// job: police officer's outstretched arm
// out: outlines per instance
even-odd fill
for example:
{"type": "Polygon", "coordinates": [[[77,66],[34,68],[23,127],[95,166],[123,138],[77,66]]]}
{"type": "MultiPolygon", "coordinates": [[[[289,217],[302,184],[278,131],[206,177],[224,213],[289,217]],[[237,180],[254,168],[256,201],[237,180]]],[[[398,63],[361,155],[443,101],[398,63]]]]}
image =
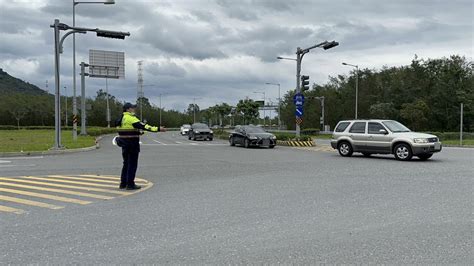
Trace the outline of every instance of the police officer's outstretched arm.
{"type": "Polygon", "coordinates": [[[153,132],[162,132],[166,131],[164,127],[158,126],[152,126],[141,121],[137,118],[136,117],[136,121],[132,123],[132,124],[134,128],[148,131],[153,132]]]}

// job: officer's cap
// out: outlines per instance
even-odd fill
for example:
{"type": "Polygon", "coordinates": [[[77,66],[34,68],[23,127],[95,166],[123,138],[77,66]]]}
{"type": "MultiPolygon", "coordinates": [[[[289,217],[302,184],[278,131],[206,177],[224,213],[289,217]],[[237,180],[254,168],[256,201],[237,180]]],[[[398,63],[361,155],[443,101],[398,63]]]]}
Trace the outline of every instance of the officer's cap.
{"type": "Polygon", "coordinates": [[[123,107],[123,111],[126,111],[131,108],[136,108],[137,106],[138,105],[134,104],[128,102],[124,104],[123,107]]]}

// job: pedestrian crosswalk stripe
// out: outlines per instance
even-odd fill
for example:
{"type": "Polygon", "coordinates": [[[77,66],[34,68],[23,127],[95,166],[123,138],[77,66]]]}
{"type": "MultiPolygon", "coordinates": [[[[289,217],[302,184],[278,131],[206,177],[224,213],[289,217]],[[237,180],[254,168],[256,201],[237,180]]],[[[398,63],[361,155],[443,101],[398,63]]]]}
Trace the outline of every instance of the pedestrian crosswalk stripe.
{"type": "MultiPolygon", "coordinates": [[[[105,180],[97,178],[79,177],[72,176],[54,175],[49,175],[48,177],[58,178],[63,179],[69,179],[74,180],[87,181],[103,183],[116,184],[116,185],[120,184],[120,181],[105,180]]],[[[146,183],[136,181],[138,182],[135,183],[146,185],[146,183]]]]}
{"type": "Polygon", "coordinates": [[[24,195],[29,196],[54,200],[63,202],[74,203],[83,205],[92,203],[90,201],[86,201],[77,199],[69,198],[58,196],[40,193],[33,192],[20,190],[4,188],[0,187],[0,191],[7,192],[14,194],[24,195]]]}
{"type": "Polygon", "coordinates": [[[64,208],[64,207],[46,203],[31,200],[27,200],[25,199],[12,197],[1,195],[0,196],[0,201],[7,201],[21,204],[34,206],[39,207],[47,208],[52,209],[59,209],[64,208]]]}
{"type": "Polygon", "coordinates": [[[111,190],[107,189],[96,188],[88,187],[75,186],[63,184],[57,184],[42,182],[28,180],[24,180],[16,178],[0,178],[0,184],[3,184],[2,180],[9,181],[24,183],[39,185],[50,186],[63,188],[67,188],[83,190],[99,192],[104,192],[113,194],[128,195],[132,193],[127,192],[111,190]]]}
{"type": "Polygon", "coordinates": [[[49,175],[48,177],[52,178],[65,179],[76,180],[83,181],[87,181],[103,183],[115,184],[119,184],[120,183],[119,181],[103,180],[91,178],[85,178],[69,176],[55,175],[49,175]]]}
{"type": "MultiPolygon", "coordinates": [[[[105,175],[77,175],[83,177],[88,177],[100,179],[121,180],[120,179],[122,178],[118,177],[105,175]]],[[[138,183],[143,182],[145,184],[149,183],[148,181],[140,178],[135,178],[135,181],[138,183]]]]}
{"type": "Polygon", "coordinates": [[[25,185],[20,184],[1,182],[0,180],[0,186],[5,186],[23,188],[37,190],[52,192],[66,194],[79,196],[93,198],[106,200],[113,199],[114,197],[102,195],[88,193],[76,191],[59,189],[42,187],[25,185]]]}
{"type": "Polygon", "coordinates": [[[30,176],[22,176],[19,178],[31,180],[48,181],[63,183],[73,184],[80,185],[84,185],[97,187],[116,188],[118,187],[115,185],[98,184],[85,182],[72,181],[68,180],[57,180],[50,178],[45,178],[30,176]]]}
{"type": "Polygon", "coordinates": [[[27,176],[5,177],[0,177],[0,213],[6,213],[21,214],[27,211],[16,206],[20,204],[34,208],[38,207],[52,209],[61,209],[67,206],[62,204],[75,204],[86,205],[94,202],[90,199],[109,200],[119,197],[131,195],[148,189],[152,187],[153,183],[141,178],[143,187],[141,190],[129,191],[118,190],[118,184],[121,177],[113,176],[101,176],[103,179],[98,179],[100,176],[86,175],[78,177],[82,175],[45,175],[29,177],[27,176]],[[108,186],[105,188],[97,187],[93,185],[99,185],[108,186]],[[64,182],[70,182],[77,185],[64,184],[64,182]],[[56,206],[55,201],[64,203],[56,206]],[[106,184],[114,183],[115,185],[104,185],[104,180],[106,184]],[[116,188],[114,190],[106,188],[110,187],[116,188]],[[83,182],[71,180],[82,180],[83,182]],[[93,194],[88,192],[93,190],[93,194]],[[40,199],[48,200],[45,202],[40,199]]]}
{"type": "Polygon", "coordinates": [[[18,214],[22,214],[26,211],[19,209],[6,206],[0,205],[0,212],[9,212],[18,214]]]}

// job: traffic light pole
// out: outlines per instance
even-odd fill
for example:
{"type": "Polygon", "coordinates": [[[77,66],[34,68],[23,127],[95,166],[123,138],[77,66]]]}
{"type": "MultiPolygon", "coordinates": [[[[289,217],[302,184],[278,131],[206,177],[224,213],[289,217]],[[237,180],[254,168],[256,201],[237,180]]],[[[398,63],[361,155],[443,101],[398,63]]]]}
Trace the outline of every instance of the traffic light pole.
{"type": "MultiPolygon", "coordinates": [[[[298,48],[297,46],[297,53],[296,51],[297,56],[296,73],[296,92],[297,94],[301,93],[300,86],[301,65],[302,58],[304,54],[299,46],[298,48]]],[[[300,137],[300,123],[299,125],[296,121],[295,123],[296,137],[300,137]]],[[[295,122],[297,117],[295,115],[295,122]]]]}
{"type": "MultiPolygon", "coordinates": [[[[301,65],[304,54],[308,53],[311,49],[322,47],[325,50],[332,48],[338,45],[339,45],[339,43],[335,41],[327,42],[329,41],[325,41],[305,49],[301,49],[300,47],[297,47],[296,56],[297,54],[296,62],[297,60],[296,73],[296,94],[301,93],[300,80],[301,65]]],[[[294,123],[297,125],[295,126],[296,132],[296,137],[300,137],[300,126],[298,123],[294,123]]],[[[295,121],[297,117],[295,115],[295,121]]]]}

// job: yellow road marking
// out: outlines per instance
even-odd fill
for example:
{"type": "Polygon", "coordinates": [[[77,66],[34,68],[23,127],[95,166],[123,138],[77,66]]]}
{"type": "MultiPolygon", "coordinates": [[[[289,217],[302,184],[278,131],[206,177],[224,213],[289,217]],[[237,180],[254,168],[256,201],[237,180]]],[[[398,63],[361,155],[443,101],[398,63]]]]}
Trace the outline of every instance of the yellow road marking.
{"type": "Polygon", "coordinates": [[[45,203],[36,201],[29,200],[18,198],[0,195],[0,201],[7,201],[17,203],[34,206],[39,207],[47,208],[52,209],[60,209],[64,207],[60,206],[45,203]]]}
{"type": "Polygon", "coordinates": [[[90,186],[101,187],[113,188],[117,188],[117,186],[115,185],[97,184],[85,182],[72,181],[66,180],[57,180],[50,178],[46,178],[30,176],[22,176],[18,178],[35,180],[44,181],[48,181],[64,183],[73,184],[90,186]]]}
{"type": "MultiPolygon", "coordinates": [[[[122,178],[118,177],[104,175],[78,175],[84,177],[100,178],[104,179],[119,180],[122,178]]],[[[135,181],[139,181],[141,182],[148,183],[150,182],[144,179],[139,178],[135,178],[135,181]]]]}
{"type": "MultiPolygon", "coordinates": [[[[97,188],[83,187],[67,185],[60,184],[56,184],[41,182],[27,180],[23,180],[12,178],[0,178],[0,180],[10,181],[24,183],[41,185],[57,187],[64,188],[68,188],[75,189],[92,191],[99,192],[103,192],[115,194],[126,195],[128,195],[132,193],[119,191],[105,189],[97,188]]],[[[41,189],[46,191],[46,188],[42,187],[35,187],[41,189]]],[[[0,181],[0,184],[4,184],[4,183],[0,181]]]]}
{"type": "Polygon", "coordinates": [[[58,196],[33,192],[26,191],[13,189],[4,188],[0,187],[0,191],[6,192],[23,195],[36,197],[54,200],[63,202],[74,203],[83,205],[92,203],[90,201],[86,201],[77,199],[69,198],[58,196]]]}
{"type": "Polygon", "coordinates": [[[24,210],[14,208],[0,205],[0,212],[9,212],[19,214],[21,214],[25,212],[24,210]]]}
{"type": "Polygon", "coordinates": [[[88,181],[104,183],[116,184],[120,184],[120,181],[103,180],[96,178],[77,177],[72,176],[54,175],[49,175],[47,176],[53,178],[66,179],[77,180],[88,181]]]}
{"type": "Polygon", "coordinates": [[[69,190],[58,189],[42,187],[32,186],[10,183],[0,182],[0,186],[9,186],[22,188],[38,190],[44,191],[61,193],[66,194],[94,198],[107,200],[112,199],[115,197],[101,195],[82,192],[69,190]]]}

